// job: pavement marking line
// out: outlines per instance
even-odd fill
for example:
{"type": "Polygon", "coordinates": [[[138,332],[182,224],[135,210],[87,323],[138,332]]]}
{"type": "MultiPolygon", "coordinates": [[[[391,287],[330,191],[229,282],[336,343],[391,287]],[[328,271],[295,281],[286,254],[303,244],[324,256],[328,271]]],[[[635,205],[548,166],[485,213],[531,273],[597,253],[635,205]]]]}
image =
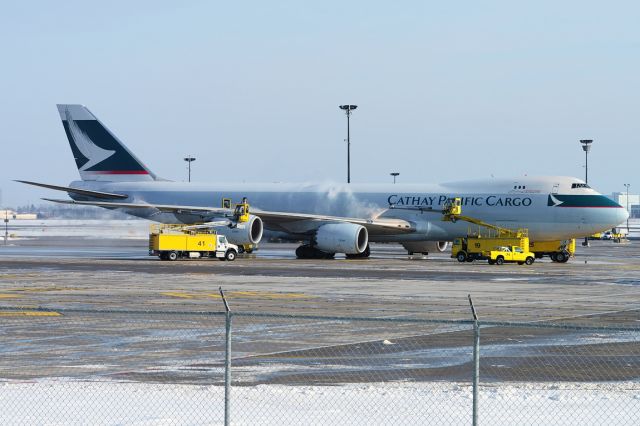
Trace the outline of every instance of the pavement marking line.
{"type": "MultiPolygon", "coordinates": [[[[303,298],[314,297],[303,293],[277,293],[273,292],[251,291],[231,291],[224,294],[229,297],[240,297],[274,299],[284,299],[303,298]]],[[[218,294],[213,293],[205,295],[207,296],[218,299],[222,297],[218,294]]]]}
{"type": "Polygon", "coordinates": [[[81,290],[76,287],[69,287],[59,286],[61,287],[55,286],[49,287],[32,287],[12,288],[7,290],[8,291],[28,293],[53,292],[58,291],[81,290]]]}
{"type": "Polygon", "coordinates": [[[0,294],[0,299],[16,298],[20,296],[9,294],[0,294]]]}
{"type": "MultiPolygon", "coordinates": [[[[227,297],[238,297],[264,299],[295,299],[315,297],[302,293],[279,293],[271,292],[249,291],[233,291],[225,293],[227,297]]],[[[211,298],[220,299],[221,295],[214,293],[195,293],[175,291],[173,292],[161,292],[160,294],[164,296],[188,299],[211,298]]]]}
{"type": "Polygon", "coordinates": [[[161,295],[180,298],[191,299],[197,297],[193,295],[188,293],[182,292],[162,292],[161,295]]]}
{"type": "Polygon", "coordinates": [[[0,311],[0,317],[24,316],[45,317],[52,317],[63,316],[59,313],[54,311],[0,311]]]}

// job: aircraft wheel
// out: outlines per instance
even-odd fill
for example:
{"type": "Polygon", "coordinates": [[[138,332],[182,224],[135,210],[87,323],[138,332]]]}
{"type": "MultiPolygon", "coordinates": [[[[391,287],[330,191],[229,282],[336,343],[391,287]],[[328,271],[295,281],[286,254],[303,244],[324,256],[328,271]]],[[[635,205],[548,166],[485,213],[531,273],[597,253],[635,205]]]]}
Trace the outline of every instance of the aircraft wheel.
{"type": "Polygon", "coordinates": [[[367,245],[365,249],[362,253],[356,254],[345,254],[346,258],[349,259],[365,259],[370,257],[370,248],[368,244],[367,245]]]}
{"type": "Polygon", "coordinates": [[[504,258],[501,256],[500,256],[495,260],[495,264],[500,265],[504,264],[504,258]]]}
{"type": "Polygon", "coordinates": [[[527,257],[527,260],[526,258],[525,262],[527,265],[532,265],[534,262],[534,258],[532,257],[527,257]]]}
{"type": "Polygon", "coordinates": [[[317,249],[307,244],[300,246],[296,249],[296,254],[297,258],[302,259],[333,259],[336,253],[328,253],[317,249]]]}

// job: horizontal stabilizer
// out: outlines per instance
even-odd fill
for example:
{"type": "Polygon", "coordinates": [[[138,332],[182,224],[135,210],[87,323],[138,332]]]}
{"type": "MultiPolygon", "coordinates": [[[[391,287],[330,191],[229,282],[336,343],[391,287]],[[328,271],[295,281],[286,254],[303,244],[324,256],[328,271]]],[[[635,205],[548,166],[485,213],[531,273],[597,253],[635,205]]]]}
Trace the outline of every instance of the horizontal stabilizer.
{"type": "Polygon", "coordinates": [[[64,191],[68,193],[72,193],[80,195],[88,196],[101,199],[124,199],[128,198],[128,195],[103,192],[62,186],[40,183],[30,181],[18,180],[14,180],[17,182],[46,188],[55,190],[64,191]]]}

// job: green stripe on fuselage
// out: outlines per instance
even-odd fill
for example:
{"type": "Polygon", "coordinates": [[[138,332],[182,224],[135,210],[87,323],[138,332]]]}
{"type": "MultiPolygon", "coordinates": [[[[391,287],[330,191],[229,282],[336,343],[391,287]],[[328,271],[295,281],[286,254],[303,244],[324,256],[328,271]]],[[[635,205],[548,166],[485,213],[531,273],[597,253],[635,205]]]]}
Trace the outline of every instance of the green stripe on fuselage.
{"type": "Polygon", "coordinates": [[[620,208],[622,207],[614,201],[607,197],[602,195],[569,195],[551,194],[548,199],[548,206],[567,207],[597,207],[620,208]]]}

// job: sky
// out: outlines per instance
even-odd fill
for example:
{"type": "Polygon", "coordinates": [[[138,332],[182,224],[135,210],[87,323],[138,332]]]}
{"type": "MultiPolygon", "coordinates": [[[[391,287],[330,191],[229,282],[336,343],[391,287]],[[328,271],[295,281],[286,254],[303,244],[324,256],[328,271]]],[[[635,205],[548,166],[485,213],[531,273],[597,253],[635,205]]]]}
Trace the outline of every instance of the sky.
{"type": "Polygon", "coordinates": [[[0,175],[1,205],[39,204],[42,197],[61,194],[12,182],[16,178],[65,185],[79,178],[55,105],[59,103],[83,103],[159,176],[179,181],[188,179],[184,156],[194,155],[192,180],[214,182],[341,182],[346,180],[346,116],[337,106],[346,103],[359,105],[351,118],[351,182],[391,182],[390,172],[399,172],[398,182],[434,183],[476,178],[552,175],[584,176],[584,158],[579,139],[594,139],[589,159],[589,183],[601,192],[625,191],[624,182],[640,193],[638,173],[640,122],[640,3],[631,1],[545,1],[526,2],[358,1],[125,1],[93,2],[71,0],[62,2],[6,2],[0,15],[0,131],[0,175]]]}

